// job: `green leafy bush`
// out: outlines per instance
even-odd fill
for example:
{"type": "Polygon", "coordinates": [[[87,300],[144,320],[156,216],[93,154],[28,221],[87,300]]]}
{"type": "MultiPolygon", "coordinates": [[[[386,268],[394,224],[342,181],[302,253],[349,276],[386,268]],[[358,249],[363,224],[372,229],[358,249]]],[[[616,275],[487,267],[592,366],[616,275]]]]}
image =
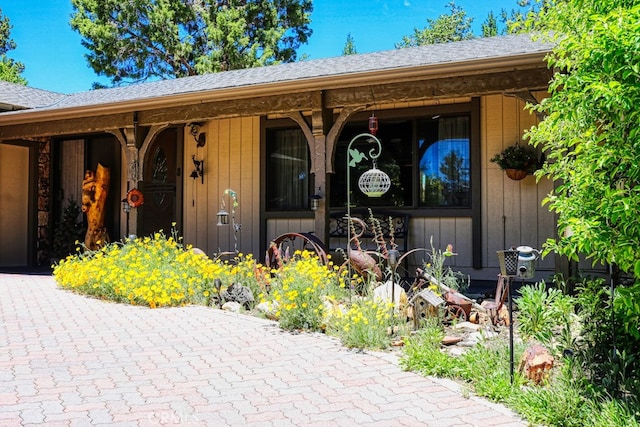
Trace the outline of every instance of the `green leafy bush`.
{"type": "Polygon", "coordinates": [[[521,296],[514,299],[518,309],[517,318],[519,331],[524,338],[533,338],[551,348],[554,340],[559,335],[562,339],[562,350],[573,347],[572,328],[574,305],[573,298],[562,293],[559,289],[547,287],[544,281],[535,284],[523,286],[519,291],[521,296]]]}
{"type": "Polygon", "coordinates": [[[458,378],[459,374],[457,361],[447,354],[441,351],[441,342],[444,336],[443,326],[434,318],[427,318],[422,324],[422,328],[418,330],[407,340],[403,349],[403,356],[400,363],[404,369],[418,372],[424,375],[432,375],[458,378]]]}
{"type": "Polygon", "coordinates": [[[640,360],[637,355],[640,341],[637,337],[638,317],[634,310],[638,303],[637,284],[628,288],[621,287],[616,289],[612,305],[610,286],[600,279],[585,280],[578,285],[579,295],[577,299],[580,316],[583,320],[581,340],[577,355],[586,373],[594,384],[605,389],[609,395],[625,398],[630,398],[636,401],[640,395],[640,360]]]}
{"type": "Polygon", "coordinates": [[[580,364],[570,359],[564,359],[557,374],[553,378],[551,383],[544,387],[524,388],[507,400],[508,404],[532,423],[539,425],[570,427],[594,426],[603,427],[630,427],[639,425],[640,413],[637,404],[614,399],[606,393],[600,393],[593,386],[585,375],[580,364]]]}

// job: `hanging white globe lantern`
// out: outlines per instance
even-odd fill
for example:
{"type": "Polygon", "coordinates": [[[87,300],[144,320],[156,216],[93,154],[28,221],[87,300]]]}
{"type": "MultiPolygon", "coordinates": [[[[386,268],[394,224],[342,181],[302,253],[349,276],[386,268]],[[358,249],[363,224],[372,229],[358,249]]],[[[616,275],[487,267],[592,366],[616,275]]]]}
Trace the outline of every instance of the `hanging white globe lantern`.
{"type": "Polygon", "coordinates": [[[391,185],[391,181],[388,175],[374,166],[373,168],[367,171],[360,176],[358,183],[359,188],[363,193],[369,197],[380,197],[388,191],[391,185]]]}

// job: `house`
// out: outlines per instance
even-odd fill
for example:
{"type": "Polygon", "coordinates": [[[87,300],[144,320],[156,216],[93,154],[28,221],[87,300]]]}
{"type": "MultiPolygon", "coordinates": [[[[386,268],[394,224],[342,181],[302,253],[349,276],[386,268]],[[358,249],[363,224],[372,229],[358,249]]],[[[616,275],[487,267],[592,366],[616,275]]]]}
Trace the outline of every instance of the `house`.
{"type": "MultiPolygon", "coordinates": [[[[330,212],[344,210],[347,202],[347,172],[352,180],[351,202],[358,206],[409,213],[409,247],[443,248],[452,243],[457,254],[452,265],[478,279],[494,280],[499,269],[496,251],[515,245],[538,247],[556,232],[554,217],[540,202],[552,190],[552,182],[531,177],[512,182],[489,158],[504,148],[521,140],[523,133],[539,119],[524,108],[527,101],[537,102],[546,96],[551,73],[543,59],[551,47],[520,34],[239,70],[63,95],[22,88],[0,86],[0,105],[8,106],[0,116],[0,266],[47,264],[52,231],[69,196],[79,200],[84,172],[100,163],[112,170],[106,225],[112,240],[131,234],[145,235],[161,229],[167,234],[174,222],[186,241],[210,255],[235,248],[262,258],[270,240],[285,232],[313,232],[321,239],[327,239],[330,212]],[[391,189],[380,198],[367,198],[357,190],[357,177],[371,165],[366,159],[356,167],[347,166],[347,148],[354,137],[368,130],[368,120],[373,114],[378,120],[378,135],[383,149],[376,165],[391,177],[391,189]],[[232,205],[226,190],[233,189],[239,202],[234,212],[239,228],[217,226],[217,212],[232,205]],[[144,204],[125,213],[120,202],[135,187],[144,195],[144,204]],[[321,196],[318,210],[310,210],[310,196],[321,196]]],[[[559,268],[553,256],[540,261],[537,275],[544,278],[559,268]]],[[[366,155],[369,148],[364,140],[357,149],[366,155]]],[[[417,254],[410,263],[417,266],[424,260],[417,254]]]]}

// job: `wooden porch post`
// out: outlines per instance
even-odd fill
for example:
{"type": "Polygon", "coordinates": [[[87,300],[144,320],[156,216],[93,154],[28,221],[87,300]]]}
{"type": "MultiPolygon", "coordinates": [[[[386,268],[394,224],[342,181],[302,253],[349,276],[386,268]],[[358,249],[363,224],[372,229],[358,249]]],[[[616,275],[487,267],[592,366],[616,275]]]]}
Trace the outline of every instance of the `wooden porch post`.
{"type": "Polygon", "coordinates": [[[319,207],[314,216],[314,227],[316,235],[324,242],[328,243],[328,231],[329,208],[330,197],[328,189],[328,181],[326,159],[326,134],[332,123],[331,111],[325,108],[324,97],[322,92],[317,92],[313,98],[312,123],[313,144],[312,147],[312,168],[311,172],[314,174],[314,189],[313,194],[317,194],[321,196],[319,207]]]}
{"type": "MultiPolygon", "coordinates": [[[[141,174],[139,156],[139,151],[137,143],[137,119],[136,121],[137,114],[134,114],[134,127],[109,131],[116,137],[120,143],[125,157],[127,182],[125,194],[130,190],[137,187],[138,183],[141,179],[141,174]]],[[[126,213],[125,222],[128,217],[128,224],[125,224],[129,234],[137,235],[137,209],[131,209],[127,215],[126,213]]]]}
{"type": "MultiPolygon", "coordinates": [[[[124,132],[126,139],[126,151],[127,173],[127,192],[132,189],[137,188],[138,183],[141,179],[140,163],[139,158],[139,152],[136,139],[136,128],[125,128],[124,132]]],[[[127,228],[129,235],[138,235],[137,225],[138,223],[138,209],[131,209],[127,216],[128,223],[127,228]]]]}

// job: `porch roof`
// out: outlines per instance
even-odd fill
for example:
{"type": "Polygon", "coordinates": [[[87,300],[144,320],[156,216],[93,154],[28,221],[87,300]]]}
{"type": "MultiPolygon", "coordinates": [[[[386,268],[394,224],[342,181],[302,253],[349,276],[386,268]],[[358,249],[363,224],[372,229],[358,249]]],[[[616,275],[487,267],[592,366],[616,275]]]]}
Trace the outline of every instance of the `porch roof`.
{"type": "Polygon", "coordinates": [[[34,99],[29,105],[30,109],[0,113],[0,126],[56,119],[93,116],[109,113],[147,110],[170,105],[187,105],[219,100],[247,99],[265,95],[275,95],[396,82],[404,82],[419,79],[487,73],[499,69],[512,70],[547,67],[542,58],[551,50],[551,44],[533,40],[528,34],[469,39],[464,41],[297,62],[143,83],[120,87],[94,90],[65,95],[33,89],[34,99]],[[41,92],[52,94],[48,98],[42,96],[41,92]]]}

